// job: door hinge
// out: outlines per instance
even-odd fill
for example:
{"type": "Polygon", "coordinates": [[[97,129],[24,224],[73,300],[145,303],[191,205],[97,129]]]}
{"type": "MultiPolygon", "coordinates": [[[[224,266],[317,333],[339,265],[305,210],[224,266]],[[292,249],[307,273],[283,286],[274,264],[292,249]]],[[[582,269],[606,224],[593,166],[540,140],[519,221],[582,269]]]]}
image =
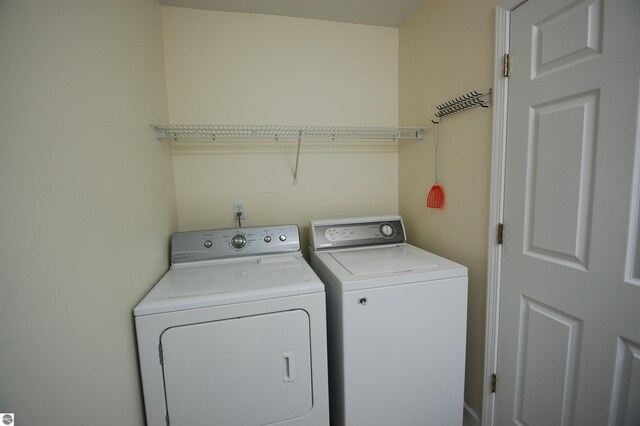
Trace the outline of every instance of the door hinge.
{"type": "Polygon", "coordinates": [[[491,375],[491,393],[495,393],[496,392],[497,378],[497,374],[495,373],[491,375]]]}
{"type": "Polygon", "coordinates": [[[503,77],[510,77],[510,57],[508,53],[505,53],[503,56],[503,77]]]}
{"type": "Polygon", "coordinates": [[[159,361],[160,365],[163,365],[163,350],[161,342],[158,346],[159,356],[159,361]]]}
{"type": "Polygon", "coordinates": [[[503,223],[499,223],[497,227],[497,244],[499,244],[499,245],[503,244],[504,231],[504,227],[503,223]]]}

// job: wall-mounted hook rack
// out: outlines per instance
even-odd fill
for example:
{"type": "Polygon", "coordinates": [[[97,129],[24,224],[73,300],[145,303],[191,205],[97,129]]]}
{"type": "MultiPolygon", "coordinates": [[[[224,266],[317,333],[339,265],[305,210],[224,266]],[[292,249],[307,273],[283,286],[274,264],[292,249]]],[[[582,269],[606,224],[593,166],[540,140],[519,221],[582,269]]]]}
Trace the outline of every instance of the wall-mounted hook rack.
{"type": "MultiPolygon", "coordinates": [[[[437,111],[436,111],[435,116],[440,119],[453,114],[475,107],[488,108],[491,104],[491,99],[492,91],[490,88],[487,93],[482,93],[475,91],[471,91],[463,95],[443,103],[436,106],[437,111]]],[[[432,120],[433,124],[437,121],[432,120]]]]}

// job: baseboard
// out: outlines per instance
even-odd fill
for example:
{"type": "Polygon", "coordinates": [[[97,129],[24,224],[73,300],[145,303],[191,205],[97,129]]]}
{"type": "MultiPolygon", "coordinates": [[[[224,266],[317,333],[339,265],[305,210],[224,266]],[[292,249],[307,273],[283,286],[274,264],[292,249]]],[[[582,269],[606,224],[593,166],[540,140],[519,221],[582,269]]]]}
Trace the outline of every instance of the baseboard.
{"type": "Polygon", "coordinates": [[[475,411],[465,402],[464,405],[463,417],[464,423],[465,426],[480,426],[481,424],[481,420],[475,411]]]}

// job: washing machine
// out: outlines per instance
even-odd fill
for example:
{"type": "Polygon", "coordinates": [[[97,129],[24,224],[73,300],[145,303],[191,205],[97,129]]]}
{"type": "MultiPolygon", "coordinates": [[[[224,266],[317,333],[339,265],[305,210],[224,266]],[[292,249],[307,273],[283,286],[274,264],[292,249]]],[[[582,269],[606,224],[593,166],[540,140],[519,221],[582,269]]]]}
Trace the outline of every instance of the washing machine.
{"type": "Polygon", "coordinates": [[[398,216],[313,220],[310,227],[311,265],[325,284],[327,297],[329,384],[331,422],[332,426],[449,426],[462,425],[467,311],[467,268],[461,265],[408,244],[402,219],[398,216]]]}
{"type": "Polygon", "coordinates": [[[134,309],[139,359],[147,422],[148,426],[187,425],[253,426],[274,424],[286,426],[325,426],[329,425],[325,300],[324,285],[301,255],[299,233],[297,225],[277,225],[176,233],[171,237],[171,268],[134,309]]]}

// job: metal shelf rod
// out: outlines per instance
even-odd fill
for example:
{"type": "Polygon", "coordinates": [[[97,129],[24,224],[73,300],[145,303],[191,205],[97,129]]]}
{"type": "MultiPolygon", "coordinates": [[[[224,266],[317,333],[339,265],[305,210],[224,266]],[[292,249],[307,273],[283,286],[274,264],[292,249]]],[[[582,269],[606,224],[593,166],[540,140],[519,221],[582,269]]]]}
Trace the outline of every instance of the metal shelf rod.
{"type": "Polygon", "coordinates": [[[299,161],[300,152],[302,136],[302,131],[299,131],[299,135],[298,140],[296,158],[294,174],[294,185],[297,185],[297,180],[299,161]]]}

